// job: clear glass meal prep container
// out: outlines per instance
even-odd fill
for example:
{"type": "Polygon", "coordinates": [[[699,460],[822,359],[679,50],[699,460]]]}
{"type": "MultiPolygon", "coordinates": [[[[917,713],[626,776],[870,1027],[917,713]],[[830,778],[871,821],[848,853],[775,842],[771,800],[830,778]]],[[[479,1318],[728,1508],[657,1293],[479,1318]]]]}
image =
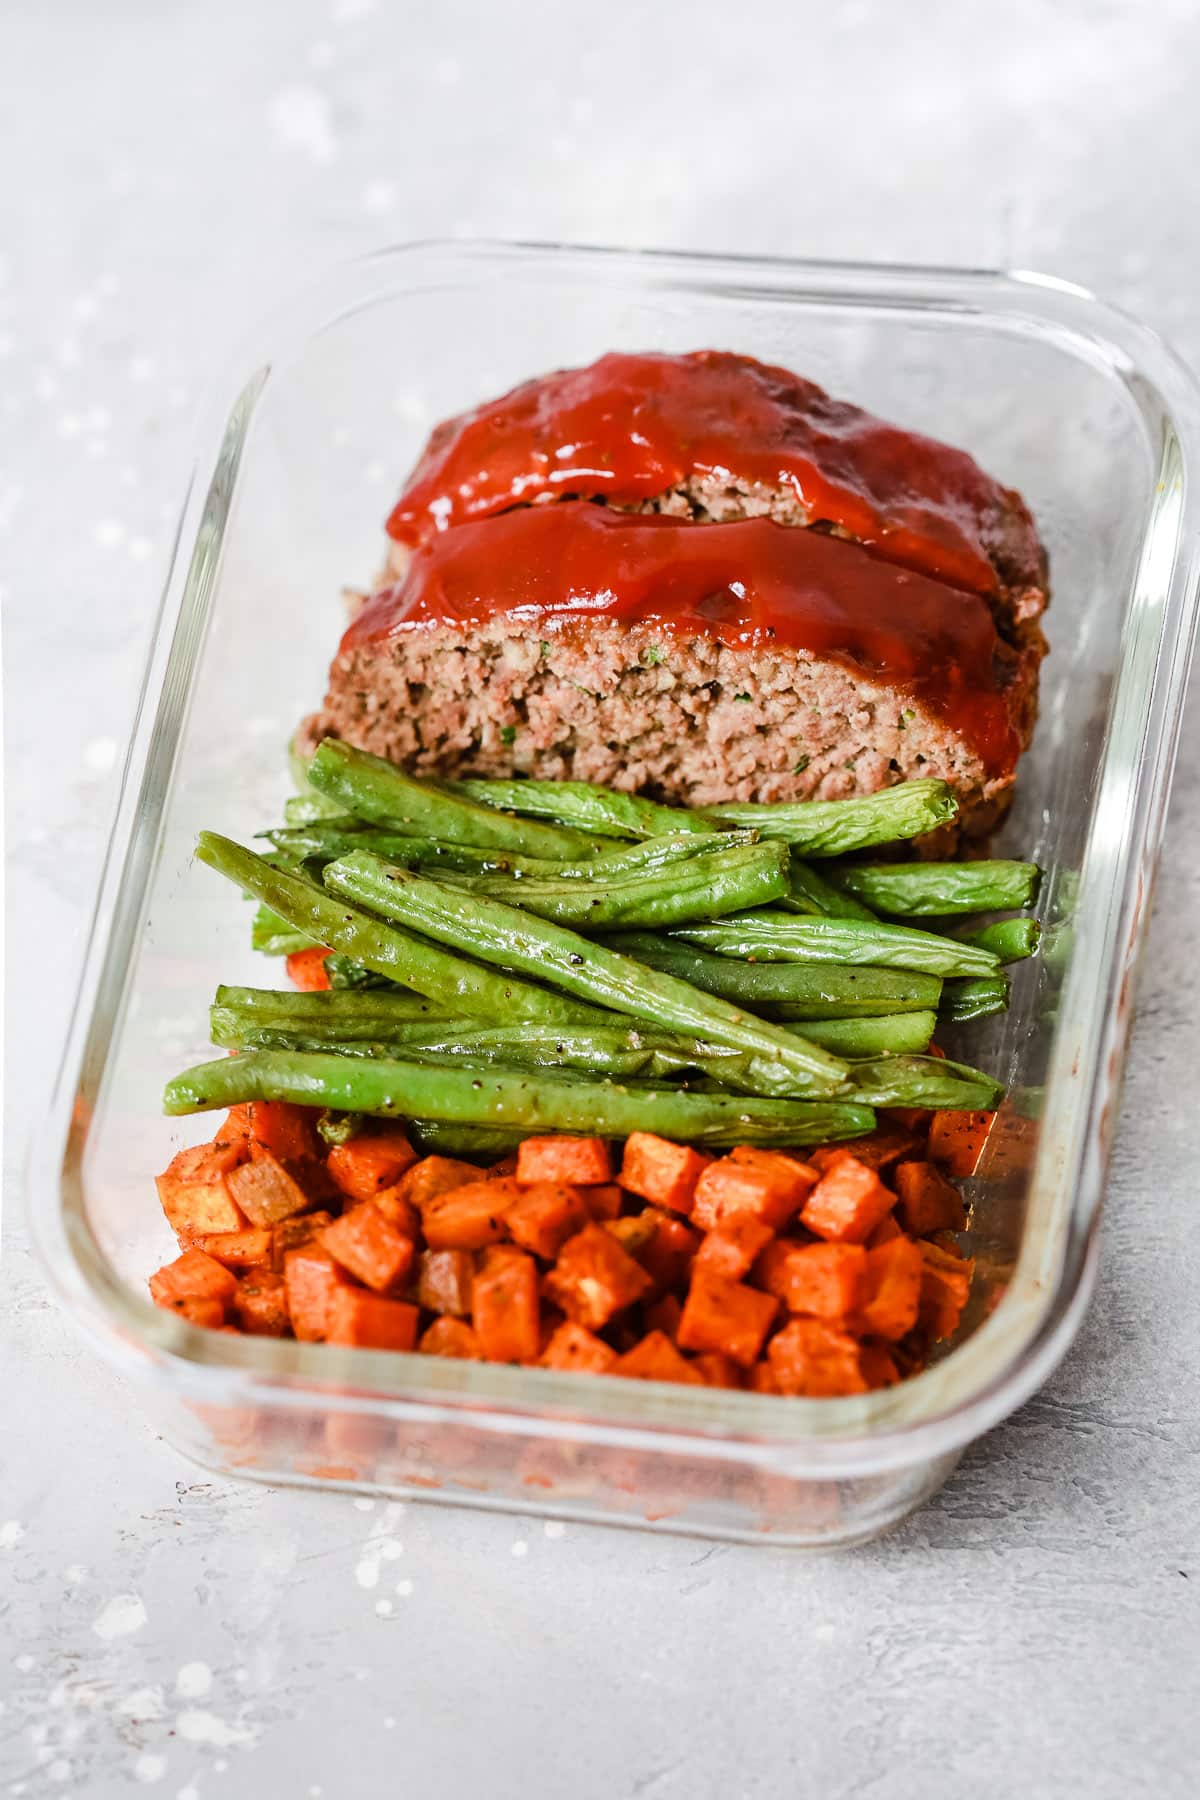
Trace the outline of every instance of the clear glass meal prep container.
{"type": "Polygon", "coordinates": [[[1200,398],[1190,375],[1150,333],[1061,282],[1025,275],[459,243],[400,247],[340,270],[302,296],[257,338],[206,421],[144,685],[77,1014],[35,1169],[35,1228],[57,1290],[100,1348],[138,1378],[160,1430],[187,1455],[224,1472],[797,1546],[863,1541],[891,1525],[943,1482],[964,1448],[1044,1381],[1078,1328],[1094,1275],[1097,1220],[1118,1093],[1135,965],[1149,906],[1196,613],[1200,398]],[[863,1397],[812,1402],[208,1333],[151,1306],[144,1279],[176,1250],[158,1210],[153,1178],[179,1146],[210,1134],[211,1119],[165,1120],[158,1099],[166,1076],[207,1055],[206,1006],[218,981],[274,982],[283,972],[249,953],[247,906],[190,855],[201,826],[247,840],[277,816],[288,787],[283,746],[297,719],[316,704],[341,623],[339,587],[367,580],[380,561],[382,520],[432,422],[541,370],[587,361],[609,348],[682,350],[727,346],[788,365],[883,415],[969,448],[989,470],[1027,495],[1050,549],[1054,591],[1039,724],[998,849],[1044,864],[1045,955],[1016,971],[1011,1012],[963,1035],[964,1049],[1010,1081],[1002,1144],[972,1188],[977,1283],[962,1342],[916,1380],[863,1397]]]}

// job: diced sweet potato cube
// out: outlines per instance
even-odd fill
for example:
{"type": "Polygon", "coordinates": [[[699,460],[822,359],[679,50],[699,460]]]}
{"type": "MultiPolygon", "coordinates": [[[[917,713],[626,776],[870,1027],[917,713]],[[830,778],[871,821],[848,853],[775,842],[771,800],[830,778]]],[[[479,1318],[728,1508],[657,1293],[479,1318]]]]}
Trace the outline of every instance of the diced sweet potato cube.
{"type": "Polygon", "coordinates": [[[481,1172],[474,1164],[431,1154],[413,1164],[389,1191],[413,1205],[420,1214],[430,1200],[457,1187],[478,1182],[481,1178],[481,1172]]]}
{"type": "Polygon", "coordinates": [[[520,1197],[521,1190],[512,1178],[478,1180],[471,1184],[456,1187],[431,1198],[422,1209],[422,1222],[427,1245],[432,1248],[480,1249],[500,1241],[506,1235],[505,1216],[509,1207],[520,1197]]]}
{"type": "Polygon", "coordinates": [[[867,1252],[858,1244],[777,1242],[760,1260],[755,1273],[762,1286],[783,1301],[790,1312],[837,1319],[854,1310],[859,1300],[867,1264],[867,1252]]]}
{"type": "Polygon", "coordinates": [[[866,1241],[866,1247],[875,1248],[881,1244],[889,1242],[902,1235],[901,1227],[896,1220],[894,1211],[888,1213],[874,1229],[866,1241]]]}
{"type": "Polygon", "coordinates": [[[287,974],[294,987],[301,991],[325,991],[331,987],[325,964],[330,952],[325,946],[314,946],[307,949],[289,954],[286,959],[287,974]]]}
{"type": "Polygon", "coordinates": [[[615,1183],[589,1185],[579,1190],[579,1195],[589,1218],[597,1222],[615,1219],[620,1215],[624,1197],[622,1188],[615,1183]]]}
{"type": "Polygon", "coordinates": [[[240,1330],[253,1335],[282,1336],[289,1332],[290,1320],[286,1283],[282,1277],[269,1270],[264,1269],[245,1276],[239,1283],[233,1302],[233,1313],[240,1330]]]}
{"type": "Polygon", "coordinates": [[[166,1310],[170,1310],[194,1325],[210,1329],[227,1329],[225,1308],[218,1299],[200,1297],[182,1297],[164,1302],[155,1302],[166,1310]]]}
{"type": "Polygon", "coordinates": [[[801,1223],[816,1236],[828,1240],[862,1244],[894,1205],[896,1196],[881,1180],[873,1168],[852,1156],[845,1156],[832,1164],[823,1175],[806,1202],[800,1215],[801,1223]]]}
{"type": "Polygon", "coordinates": [[[651,1330],[633,1348],[618,1358],[611,1373],[628,1378],[660,1381],[703,1386],[703,1377],[680,1353],[667,1335],[660,1330],[651,1330]]]}
{"type": "Polygon", "coordinates": [[[545,1282],[546,1293],[570,1319],[594,1331],[601,1328],[620,1311],[646,1296],[652,1285],[648,1275],[606,1226],[592,1223],[566,1242],[545,1282]]]}
{"type": "Polygon", "coordinates": [[[818,1183],[817,1173],[809,1166],[779,1153],[745,1148],[714,1162],[704,1171],[697,1185],[691,1217],[695,1224],[707,1231],[749,1216],[775,1230],[781,1229],[818,1183]]]}
{"type": "Polygon", "coordinates": [[[806,1317],[796,1317],[773,1337],[768,1347],[767,1358],[781,1393],[794,1396],[824,1397],[865,1392],[868,1386],[862,1369],[859,1342],[854,1336],[825,1320],[806,1317]]]}
{"type": "Polygon", "coordinates": [[[328,1336],[330,1307],[334,1294],[350,1285],[342,1269],[315,1240],[285,1253],[284,1276],[290,1318],[295,1337],[303,1341],[322,1341],[328,1336]]]}
{"type": "Polygon", "coordinates": [[[164,1174],[184,1183],[205,1184],[219,1179],[232,1172],[245,1158],[243,1143],[233,1136],[228,1139],[219,1138],[198,1145],[182,1148],[172,1159],[164,1174]]]}
{"type": "Polygon", "coordinates": [[[416,1342],[419,1313],[415,1306],[349,1286],[337,1286],[330,1297],[326,1338],[329,1343],[367,1348],[400,1351],[412,1351],[416,1342]]]}
{"type": "Polygon", "coordinates": [[[507,1154],[488,1167],[485,1173],[486,1178],[507,1180],[515,1178],[518,1160],[518,1153],[514,1151],[507,1154]]]}
{"type": "Polygon", "coordinates": [[[236,1169],[227,1179],[233,1198],[252,1224],[264,1227],[272,1226],[312,1206],[311,1197],[273,1152],[262,1150],[256,1152],[253,1160],[236,1169]]]}
{"type": "Polygon", "coordinates": [[[735,1389],[743,1386],[743,1372],[732,1359],[720,1352],[709,1351],[693,1356],[692,1365],[700,1374],[706,1385],[720,1388],[735,1389]]]}
{"type": "Polygon", "coordinates": [[[933,1115],[931,1109],[923,1108],[898,1108],[881,1109],[879,1116],[889,1124],[907,1132],[920,1136],[926,1135],[933,1115]]]}
{"type": "Polygon", "coordinates": [[[205,1236],[196,1240],[195,1246],[214,1258],[228,1268],[238,1270],[270,1262],[273,1238],[270,1228],[245,1228],[205,1236]]]}
{"type": "Polygon", "coordinates": [[[503,1362],[533,1362],[540,1350],[538,1272],[532,1255],[507,1245],[486,1250],[472,1286],[472,1323],[485,1359],[503,1362]]]}
{"type": "Polygon", "coordinates": [[[952,1335],[957,1328],[961,1314],[969,1296],[974,1267],[973,1259],[956,1256],[929,1242],[924,1241],[919,1245],[923,1263],[920,1285],[918,1317],[934,1342],[952,1335]]]}
{"type": "Polygon", "coordinates": [[[870,1168],[881,1171],[904,1157],[910,1157],[919,1152],[922,1140],[917,1133],[896,1127],[879,1129],[843,1144],[835,1144],[811,1153],[809,1161],[822,1175],[848,1156],[870,1168]]]}
{"type": "Polygon", "coordinates": [[[671,1339],[676,1337],[682,1313],[681,1303],[674,1294],[666,1294],[643,1309],[643,1319],[647,1330],[661,1331],[671,1339]]]}
{"type": "Polygon", "coordinates": [[[319,1241],[334,1259],[367,1286],[378,1292],[386,1291],[406,1277],[414,1261],[415,1251],[413,1240],[399,1232],[373,1203],[368,1202],[352,1208],[322,1231],[319,1241]]]}
{"type": "Polygon", "coordinates": [[[942,1230],[962,1230],[966,1221],[965,1209],[959,1192],[931,1162],[907,1161],[898,1163],[892,1175],[899,1196],[898,1211],[906,1229],[915,1236],[923,1237],[942,1230]]]}
{"type": "Polygon", "coordinates": [[[237,1289],[237,1278],[218,1261],[200,1249],[191,1248],[149,1277],[150,1293],[156,1304],[167,1306],[178,1300],[215,1300],[224,1307],[231,1301],[237,1289]]]}
{"type": "Polygon", "coordinates": [[[442,1316],[433,1321],[421,1338],[418,1347],[421,1352],[453,1359],[470,1360],[482,1360],[483,1352],[474,1329],[461,1318],[442,1316]]]}
{"type": "Polygon", "coordinates": [[[759,1356],[763,1342],[777,1312],[777,1299],[743,1284],[718,1278],[693,1276],[678,1331],[678,1342],[682,1348],[697,1351],[720,1351],[745,1368],[751,1366],[759,1356]]]}
{"type": "Polygon", "coordinates": [[[658,1289],[668,1292],[686,1287],[701,1238],[682,1217],[648,1208],[643,1218],[652,1212],[658,1222],[654,1234],[638,1253],[638,1259],[658,1289]]]}
{"type": "Polygon", "coordinates": [[[245,1222],[228,1185],[228,1176],[236,1170],[242,1158],[242,1148],[237,1143],[213,1142],[180,1150],[156,1183],[160,1202],[167,1221],[178,1235],[189,1238],[238,1230],[245,1222]]]}
{"type": "Polygon", "coordinates": [[[421,1233],[421,1216],[415,1205],[401,1193],[399,1185],[380,1191],[371,1203],[399,1233],[415,1242],[419,1240],[421,1233]]]}
{"type": "Polygon", "coordinates": [[[652,1208],[645,1208],[640,1214],[623,1217],[604,1222],[604,1229],[610,1232],[630,1255],[638,1257],[656,1237],[660,1215],[652,1208]]]}
{"type": "Polygon", "coordinates": [[[691,1212],[697,1183],[712,1159],[700,1152],[648,1132],[634,1132],[626,1141],[619,1181],[623,1188],[670,1210],[686,1214],[691,1212]]]}
{"type": "Polygon", "coordinates": [[[860,1344],[859,1358],[861,1372],[869,1391],[894,1385],[900,1381],[900,1374],[889,1348],[883,1344],[868,1340],[860,1344]]]}
{"type": "Polygon", "coordinates": [[[580,1192],[574,1187],[550,1181],[539,1181],[525,1186],[522,1193],[505,1212],[505,1224],[509,1234],[517,1244],[546,1260],[553,1260],[561,1245],[589,1222],[589,1215],[580,1192]]]}
{"type": "Polygon", "coordinates": [[[616,1353],[600,1338],[582,1326],[566,1320],[554,1330],[539,1359],[541,1366],[566,1372],[582,1372],[605,1373],[611,1371],[617,1359],[616,1353]]]}
{"type": "Polygon", "coordinates": [[[778,1395],[783,1391],[780,1386],[774,1369],[770,1363],[764,1360],[754,1364],[747,1374],[746,1385],[748,1389],[757,1393],[778,1395]]]}
{"type": "Polygon", "coordinates": [[[271,1229],[272,1240],[271,1263],[274,1271],[282,1273],[288,1252],[310,1242],[320,1231],[333,1221],[333,1214],[323,1209],[285,1219],[271,1229]]]}
{"type": "Polygon", "coordinates": [[[332,1147],[327,1158],[328,1171],[340,1191],[353,1200],[364,1201],[375,1198],[382,1190],[393,1187],[417,1160],[417,1154],[402,1131],[394,1129],[364,1134],[332,1147]]]}
{"type": "Polygon", "coordinates": [[[772,1228],[750,1215],[735,1218],[705,1234],[695,1257],[694,1270],[699,1275],[721,1277],[735,1282],[747,1274],[758,1257],[772,1241],[772,1228]]]}
{"type": "Polygon", "coordinates": [[[967,1178],[975,1173],[996,1118],[995,1112],[982,1110],[939,1110],[933,1114],[928,1135],[928,1156],[941,1165],[950,1176],[960,1179],[967,1178]]]}
{"type": "Polygon", "coordinates": [[[465,1317],[470,1311],[474,1263],[471,1252],[452,1249],[448,1250],[427,1250],[419,1257],[417,1298],[421,1307],[437,1313],[465,1317]]]}
{"type": "Polygon", "coordinates": [[[238,1152],[239,1160],[243,1160],[250,1155],[253,1107],[251,1103],[242,1103],[230,1109],[215,1136],[214,1143],[227,1148],[231,1147],[238,1152]]]}
{"type": "Polygon", "coordinates": [[[611,1154],[607,1143],[598,1137],[545,1136],[527,1138],[520,1145],[517,1154],[516,1179],[524,1184],[544,1182],[567,1185],[592,1185],[608,1183],[612,1178],[611,1154]]]}
{"type": "Polygon", "coordinates": [[[311,1109],[284,1102],[257,1101],[250,1104],[249,1131],[252,1153],[256,1155],[261,1148],[283,1162],[304,1162],[320,1156],[321,1145],[315,1129],[316,1113],[311,1109]]]}
{"type": "Polygon", "coordinates": [[[865,1252],[865,1267],[858,1303],[846,1311],[854,1311],[853,1327],[866,1335],[894,1341],[906,1335],[916,1323],[922,1284],[923,1259],[921,1245],[902,1235],[865,1252]]]}

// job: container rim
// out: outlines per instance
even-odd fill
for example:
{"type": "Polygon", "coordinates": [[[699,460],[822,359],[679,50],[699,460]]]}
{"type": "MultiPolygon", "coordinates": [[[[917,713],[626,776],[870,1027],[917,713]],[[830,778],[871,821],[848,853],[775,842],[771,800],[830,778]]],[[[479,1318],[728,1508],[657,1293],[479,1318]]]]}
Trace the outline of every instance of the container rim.
{"type": "Polygon", "coordinates": [[[796,1474],[854,1477],[958,1450],[1020,1404],[1051,1372],[1079,1326],[1094,1277],[1098,1215],[1130,1018],[1133,979],[1163,827],[1200,595],[1200,501],[1191,472],[1200,454],[1200,388],[1183,362],[1147,327],[1060,278],[1037,273],[516,242],[431,239],[384,248],[325,273],[264,322],[207,404],[142,679],[68,1037],[43,1126],[34,1140],[29,1192],[33,1240],[53,1288],[95,1342],[124,1367],[211,1404],[306,1406],[315,1395],[332,1408],[367,1404],[397,1417],[469,1414],[474,1425],[555,1432],[567,1418],[592,1434],[717,1454],[732,1440],[796,1474]],[[924,1375],[879,1394],[819,1401],[631,1383],[434,1359],[207,1333],[155,1308],[116,1277],[91,1233],[82,1199],[81,1165],[119,996],[141,923],[247,434],[265,384],[301,342],[397,292],[447,281],[498,262],[536,279],[651,280],[651,287],[809,306],[976,319],[998,330],[1032,335],[1116,378],[1140,419],[1159,472],[1126,605],[1124,653],[1111,699],[1097,789],[1080,875],[1074,954],[1063,991],[1031,1193],[1070,1203],[1062,1249],[1048,1266],[1024,1243],[1008,1294],[970,1338],[924,1375]]]}

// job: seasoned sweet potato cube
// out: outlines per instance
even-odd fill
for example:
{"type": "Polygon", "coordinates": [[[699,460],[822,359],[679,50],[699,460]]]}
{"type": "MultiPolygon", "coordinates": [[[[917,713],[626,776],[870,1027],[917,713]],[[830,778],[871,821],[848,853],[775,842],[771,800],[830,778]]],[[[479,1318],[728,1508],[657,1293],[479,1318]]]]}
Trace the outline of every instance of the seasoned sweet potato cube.
{"type": "Polygon", "coordinates": [[[327,1210],[322,1209],[285,1219],[271,1229],[272,1240],[271,1263],[274,1270],[282,1274],[287,1253],[308,1243],[333,1220],[334,1215],[327,1210]]]}
{"type": "Polygon", "coordinates": [[[619,1181],[623,1188],[668,1209],[686,1214],[691,1212],[698,1180],[713,1159],[700,1152],[648,1132],[634,1132],[626,1141],[619,1181]]]}
{"type": "Polygon", "coordinates": [[[875,1248],[902,1235],[901,1227],[896,1220],[894,1211],[888,1213],[873,1230],[865,1242],[868,1248],[875,1248]]]}
{"type": "Polygon", "coordinates": [[[166,1302],[156,1302],[166,1310],[170,1310],[194,1325],[210,1329],[233,1329],[226,1324],[226,1311],[221,1302],[213,1298],[195,1297],[182,1297],[166,1302]]]}
{"type": "Polygon", "coordinates": [[[594,1333],[571,1321],[565,1321],[556,1327],[545,1346],[539,1360],[541,1366],[566,1372],[581,1372],[604,1373],[611,1371],[617,1359],[616,1352],[594,1333]]]}
{"type": "Polygon", "coordinates": [[[321,1232],[320,1242],[330,1255],[360,1281],[377,1292],[384,1292],[403,1280],[413,1264],[415,1252],[413,1240],[399,1232],[374,1203],[367,1202],[353,1207],[321,1232]]]}
{"type": "Polygon", "coordinates": [[[731,1358],[720,1352],[709,1351],[694,1355],[692,1365],[700,1374],[705,1384],[714,1387],[737,1389],[743,1386],[743,1372],[731,1358]]]}
{"type": "Polygon", "coordinates": [[[510,1206],[520,1197],[521,1189],[511,1177],[479,1180],[436,1195],[427,1202],[422,1211],[423,1231],[430,1248],[479,1249],[500,1242],[505,1235],[505,1216],[510,1206]]]}
{"type": "Polygon", "coordinates": [[[231,1107],[215,1136],[214,1143],[235,1149],[238,1153],[239,1159],[243,1160],[250,1155],[253,1106],[250,1102],[231,1107]]]}
{"type": "Polygon", "coordinates": [[[808,1160],[822,1175],[848,1156],[869,1167],[881,1172],[902,1158],[914,1156],[920,1152],[922,1139],[917,1133],[894,1126],[889,1128],[881,1127],[870,1133],[846,1143],[829,1146],[811,1153],[808,1160]]]}
{"type": "Polygon", "coordinates": [[[682,1314],[682,1306],[675,1294],[667,1294],[643,1308],[643,1321],[648,1331],[660,1331],[673,1340],[677,1334],[682,1314]]]}
{"type": "Polygon", "coordinates": [[[859,1355],[861,1372],[869,1391],[897,1384],[900,1379],[900,1374],[889,1346],[870,1340],[861,1343],[859,1355]]]}
{"type": "Polygon", "coordinates": [[[816,1236],[827,1240],[862,1244],[866,1240],[894,1205],[896,1196],[880,1179],[875,1169],[848,1154],[830,1165],[808,1198],[800,1215],[801,1223],[816,1236]]]}
{"type": "Polygon", "coordinates": [[[311,1109],[284,1102],[257,1101],[250,1104],[248,1126],[252,1155],[263,1149],[281,1161],[301,1163],[318,1157],[322,1149],[315,1127],[316,1113],[311,1109]]]}
{"type": "Polygon", "coordinates": [[[652,1330],[633,1348],[618,1358],[611,1372],[616,1375],[643,1380],[651,1380],[703,1386],[703,1377],[680,1353],[667,1335],[660,1330],[652,1330]]]}
{"type": "Polygon", "coordinates": [[[435,1319],[419,1340],[418,1348],[422,1353],[463,1360],[482,1360],[483,1352],[474,1329],[463,1319],[446,1315],[435,1319]]]}
{"type": "Polygon", "coordinates": [[[554,1268],[545,1279],[546,1294],[570,1319],[594,1331],[601,1328],[619,1312],[643,1298],[651,1289],[651,1280],[636,1260],[630,1256],[606,1226],[592,1223],[566,1242],[560,1252],[554,1268]]]}
{"type": "Polygon", "coordinates": [[[934,1342],[952,1335],[957,1328],[961,1313],[968,1299],[974,1270],[974,1260],[951,1254],[933,1243],[924,1241],[919,1245],[923,1262],[918,1309],[919,1321],[928,1331],[934,1342]]]}
{"type": "Polygon", "coordinates": [[[237,1289],[237,1278],[218,1261],[200,1249],[191,1248],[153,1274],[149,1281],[151,1296],[157,1305],[168,1306],[179,1300],[215,1300],[224,1307],[231,1301],[237,1289]]]}
{"type": "Polygon", "coordinates": [[[574,1187],[546,1180],[530,1183],[507,1209],[504,1218],[508,1233],[517,1244],[546,1260],[553,1260],[561,1245],[589,1222],[589,1215],[580,1192],[574,1187]]]}
{"type": "Polygon", "coordinates": [[[484,1358],[502,1362],[533,1362],[540,1350],[538,1270],[532,1255],[507,1245],[486,1250],[472,1285],[472,1322],[484,1358]]]}
{"type": "Polygon", "coordinates": [[[855,1312],[854,1325],[862,1334],[894,1341],[906,1335],[916,1324],[922,1285],[923,1259],[921,1245],[903,1235],[865,1252],[865,1270],[862,1281],[860,1298],[855,1306],[845,1310],[855,1312]]]}
{"type": "Polygon", "coordinates": [[[516,1151],[512,1151],[489,1166],[484,1173],[486,1178],[507,1180],[515,1178],[518,1158],[516,1151]]]}
{"type": "Polygon", "coordinates": [[[654,1239],[657,1233],[660,1215],[652,1208],[645,1208],[641,1213],[603,1222],[605,1227],[631,1256],[639,1257],[654,1239]]]}
{"type": "Polygon", "coordinates": [[[330,952],[325,946],[314,946],[307,949],[289,954],[286,959],[286,969],[289,980],[299,991],[327,991],[331,985],[325,965],[330,952]]]}
{"type": "Polygon", "coordinates": [[[178,1153],[156,1183],[160,1202],[167,1221],[178,1235],[189,1238],[238,1230],[245,1222],[228,1185],[228,1178],[237,1168],[242,1159],[239,1145],[215,1142],[187,1148],[178,1153]]]}
{"type": "Polygon", "coordinates": [[[754,1271],[762,1286],[783,1301],[788,1311],[837,1320],[855,1309],[859,1301],[867,1265],[867,1252],[858,1244],[777,1242],[768,1249],[754,1271]]]}
{"type": "Polygon", "coordinates": [[[862,1369],[859,1341],[849,1333],[821,1318],[796,1317],[773,1337],[768,1347],[767,1358],[781,1393],[794,1396],[824,1397],[865,1392],[868,1385],[862,1369]]]}
{"type": "Polygon", "coordinates": [[[898,1164],[893,1173],[893,1180],[899,1196],[898,1211],[906,1229],[916,1237],[925,1237],[942,1230],[957,1231],[964,1228],[966,1220],[965,1207],[958,1191],[931,1162],[905,1161],[898,1164]]]}
{"type": "Polygon", "coordinates": [[[781,1229],[818,1183],[817,1173],[810,1166],[780,1153],[743,1148],[709,1165],[697,1184],[691,1216],[694,1224],[707,1231],[729,1223],[738,1218],[751,1217],[775,1230],[781,1229]]]}
{"type": "Polygon", "coordinates": [[[695,1273],[736,1281],[748,1273],[755,1261],[772,1241],[773,1233],[770,1226],[751,1216],[733,1217],[725,1224],[706,1233],[696,1254],[694,1266],[695,1273]]]}
{"type": "Polygon", "coordinates": [[[238,1270],[270,1262],[273,1239],[272,1230],[265,1228],[244,1228],[231,1231],[208,1235],[195,1240],[195,1247],[204,1251],[228,1268],[238,1270]]]}
{"type": "Polygon", "coordinates": [[[238,1168],[227,1178],[230,1190],[238,1206],[252,1223],[261,1227],[272,1226],[303,1211],[312,1205],[311,1197],[273,1152],[261,1150],[255,1152],[254,1159],[238,1168]]]}
{"type": "Polygon", "coordinates": [[[408,1199],[404,1197],[398,1185],[380,1191],[371,1203],[399,1233],[415,1242],[419,1240],[421,1233],[421,1216],[416,1206],[408,1199]]]}
{"type": "Polygon", "coordinates": [[[331,1148],[327,1160],[328,1171],[339,1190],[352,1200],[365,1201],[375,1198],[382,1190],[393,1187],[417,1160],[417,1155],[402,1130],[391,1129],[363,1134],[331,1148]]]}
{"type": "Polygon", "coordinates": [[[718,1278],[693,1276],[678,1331],[678,1342],[682,1348],[697,1351],[720,1351],[745,1368],[751,1366],[760,1354],[763,1342],[777,1312],[777,1299],[743,1284],[718,1278]]]}
{"type": "Polygon", "coordinates": [[[419,1314],[415,1306],[349,1286],[340,1286],[334,1289],[329,1301],[326,1340],[333,1344],[408,1352],[415,1347],[419,1314]]]}
{"type": "Polygon", "coordinates": [[[432,1154],[417,1161],[406,1171],[390,1191],[411,1204],[421,1213],[430,1200],[457,1187],[478,1182],[481,1178],[481,1172],[474,1164],[432,1154]]]}
{"type": "Polygon", "coordinates": [[[251,1335],[284,1336],[289,1331],[290,1319],[286,1283],[282,1277],[266,1268],[243,1277],[239,1282],[233,1301],[233,1315],[241,1330],[251,1335]]]}
{"type": "Polygon", "coordinates": [[[933,1114],[928,1133],[928,1155],[952,1177],[962,1179],[975,1174],[996,1118],[995,1112],[982,1110],[939,1110],[933,1114]]]}
{"type": "Polygon", "coordinates": [[[579,1190],[579,1195],[589,1218],[599,1223],[619,1217],[624,1197],[622,1188],[615,1183],[605,1183],[584,1187],[579,1190]]]}
{"type": "Polygon", "coordinates": [[[330,1307],[334,1294],[351,1285],[343,1270],[320,1244],[314,1240],[286,1253],[284,1260],[284,1276],[289,1313],[295,1337],[303,1341],[322,1341],[328,1337],[330,1307]]]}
{"type": "Polygon", "coordinates": [[[569,1185],[592,1185],[608,1183],[612,1178],[612,1162],[608,1144],[599,1137],[558,1136],[528,1137],[518,1147],[516,1177],[523,1184],[546,1182],[569,1185]]]}
{"type": "Polygon", "coordinates": [[[427,1250],[419,1257],[417,1298],[420,1306],[436,1313],[465,1317],[470,1311],[474,1263],[471,1253],[463,1250],[427,1250]]]}
{"type": "Polygon", "coordinates": [[[638,1259],[658,1289],[668,1292],[686,1287],[701,1238],[682,1217],[648,1207],[642,1218],[653,1214],[657,1221],[657,1230],[638,1253],[638,1259]]]}

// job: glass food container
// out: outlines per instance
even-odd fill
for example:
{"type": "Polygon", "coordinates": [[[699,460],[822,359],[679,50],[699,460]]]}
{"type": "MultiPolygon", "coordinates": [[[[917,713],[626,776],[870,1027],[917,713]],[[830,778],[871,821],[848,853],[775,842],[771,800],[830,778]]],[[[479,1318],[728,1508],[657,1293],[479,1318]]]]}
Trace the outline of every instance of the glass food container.
{"type": "Polygon", "coordinates": [[[458,243],[400,247],[340,270],[302,296],[252,343],[207,419],[148,667],[74,1027],[34,1167],[34,1227],[56,1290],[99,1348],[137,1377],[161,1431],[188,1456],[223,1472],[795,1546],[846,1545],[880,1533],[937,1488],[967,1445],[1032,1393],[1066,1350],[1088,1299],[1138,951],[1147,917],[1196,614],[1200,398],[1190,375],[1150,333],[1071,286],[1037,276],[458,243]],[[176,1250],[157,1205],[153,1178],[183,1142],[199,1141],[212,1121],[160,1116],[163,1080],[209,1054],[205,1010],[217,983],[276,979],[248,949],[248,908],[190,854],[201,826],[247,840],[279,814],[288,786],[284,745],[299,716],[318,703],[341,622],[340,584],[367,581],[381,559],[383,518],[433,422],[535,373],[617,348],[676,350],[724,346],[787,365],[882,415],[969,448],[989,471],[1026,494],[1050,549],[1054,591],[1038,730],[996,850],[1043,863],[1044,954],[1016,970],[1011,1011],[962,1032],[960,1050],[1007,1080],[1011,1091],[971,1195],[977,1284],[960,1338],[928,1372],[890,1391],[817,1402],[209,1333],[149,1304],[145,1277],[176,1250]]]}

